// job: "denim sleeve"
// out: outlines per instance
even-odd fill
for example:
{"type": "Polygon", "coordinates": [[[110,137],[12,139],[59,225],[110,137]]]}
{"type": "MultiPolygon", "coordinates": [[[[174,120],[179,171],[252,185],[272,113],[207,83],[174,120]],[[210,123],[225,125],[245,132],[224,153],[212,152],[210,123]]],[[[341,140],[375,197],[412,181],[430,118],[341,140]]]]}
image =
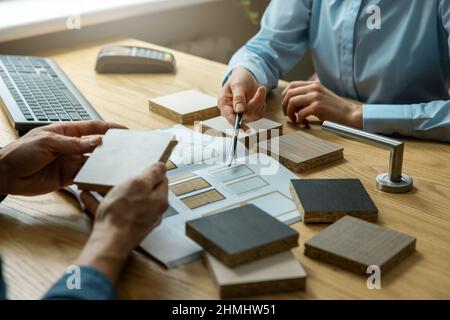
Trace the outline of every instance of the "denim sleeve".
{"type": "Polygon", "coordinates": [[[363,106],[363,122],[364,130],[366,131],[384,134],[398,134],[423,139],[450,142],[450,101],[434,101],[429,103],[406,105],[375,105],[367,104],[363,106]]]}
{"type": "Polygon", "coordinates": [[[226,82],[231,71],[238,66],[242,66],[246,68],[254,74],[259,84],[263,85],[270,90],[276,86],[280,77],[291,69],[303,56],[308,46],[309,34],[309,24],[312,4],[312,0],[272,0],[269,5],[263,16],[260,30],[253,38],[248,41],[246,45],[237,51],[231,59],[223,83],[226,82]]]}
{"type": "Polygon", "coordinates": [[[110,281],[104,274],[93,268],[84,266],[76,266],[71,271],[64,274],[43,297],[44,300],[113,300],[118,299],[115,289],[110,281]]]}

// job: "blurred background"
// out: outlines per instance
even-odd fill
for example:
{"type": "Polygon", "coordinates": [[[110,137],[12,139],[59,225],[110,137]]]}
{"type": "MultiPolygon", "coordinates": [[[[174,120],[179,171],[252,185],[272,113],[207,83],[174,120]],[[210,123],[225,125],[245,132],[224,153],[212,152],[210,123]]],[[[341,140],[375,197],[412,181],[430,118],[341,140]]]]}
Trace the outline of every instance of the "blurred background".
{"type": "MultiPolygon", "coordinates": [[[[52,50],[99,40],[123,38],[135,38],[224,63],[228,62],[232,54],[258,31],[261,16],[270,0],[0,0],[0,54],[29,54],[35,51],[52,50]]],[[[308,79],[313,72],[311,59],[308,53],[296,68],[285,76],[285,80],[308,79]]]]}

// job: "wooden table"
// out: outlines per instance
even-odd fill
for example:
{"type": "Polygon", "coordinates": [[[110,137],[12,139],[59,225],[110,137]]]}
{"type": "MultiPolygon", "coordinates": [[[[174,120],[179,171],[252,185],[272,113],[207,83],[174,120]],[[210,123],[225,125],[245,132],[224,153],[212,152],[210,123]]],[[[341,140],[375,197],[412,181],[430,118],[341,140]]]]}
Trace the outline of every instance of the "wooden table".
{"type": "MultiPolygon", "coordinates": [[[[308,273],[307,290],[303,292],[265,296],[262,298],[305,299],[359,299],[450,298],[450,146],[446,144],[413,140],[407,140],[403,170],[414,178],[415,189],[407,194],[391,194],[378,191],[375,186],[375,177],[379,173],[387,170],[389,154],[385,151],[322,132],[318,126],[313,126],[309,132],[321,138],[344,146],[345,161],[302,174],[301,178],[360,178],[379,209],[379,223],[417,237],[417,252],[408,258],[386,275],[382,275],[382,290],[368,290],[365,278],[303,256],[304,241],[318,233],[325,226],[312,226],[299,223],[292,226],[300,232],[301,245],[293,251],[308,273]]],[[[9,286],[9,298],[14,299],[37,299],[65,272],[67,267],[75,260],[88,236],[90,221],[79,209],[71,198],[60,193],[53,193],[48,195],[31,198],[10,196],[4,201],[4,205],[16,209],[0,216],[0,248],[4,264],[4,273],[9,286]]],[[[53,57],[105,119],[122,123],[133,129],[155,129],[173,125],[172,121],[148,112],[148,99],[190,88],[194,88],[212,95],[218,95],[225,65],[177,52],[178,70],[177,75],[97,75],[94,70],[95,59],[100,47],[107,42],[35,54],[53,57]]],[[[147,256],[134,252],[124,271],[118,287],[119,295],[127,299],[218,299],[217,290],[204,265],[200,260],[172,270],[167,270],[147,256]]],[[[280,88],[270,95],[268,118],[284,123],[285,133],[299,129],[287,123],[280,109],[280,88]]],[[[16,138],[4,114],[0,112],[0,146],[16,138]]],[[[134,45],[150,45],[136,40],[123,40],[116,43],[134,45]]]]}

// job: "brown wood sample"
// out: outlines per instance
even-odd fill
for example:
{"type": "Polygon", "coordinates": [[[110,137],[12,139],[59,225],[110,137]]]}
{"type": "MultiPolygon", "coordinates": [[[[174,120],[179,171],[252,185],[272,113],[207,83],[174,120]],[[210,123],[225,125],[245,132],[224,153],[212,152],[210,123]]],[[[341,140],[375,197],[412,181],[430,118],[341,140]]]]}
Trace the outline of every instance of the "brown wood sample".
{"type": "Polygon", "coordinates": [[[76,176],[74,182],[80,189],[94,191],[104,194],[108,192],[111,188],[138,174],[156,162],[167,162],[170,155],[177,142],[172,139],[172,134],[163,132],[153,131],[138,131],[111,129],[104,136],[101,145],[96,148],[76,176]]]}
{"type": "Polygon", "coordinates": [[[225,199],[225,197],[215,189],[207,191],[201,193],[184,198],[181,200],[185,205],[191,209],[195,209],[215,202],[220,201],[225,199]]]}
{"type": "Polygon", "coordinates": [[[210,185],[207,181],[200,177],[198,178],[179,183],[170,186],[169,189],[177,196],[179,196],[210,187],[210,185]]]}
{"type": "Polygon", "coordinates": [[[205,252],[204,257],[206,264],[216,283],[219,289],[221,299],[252,295],[286,292],[305,290],[307,275],[300,263],[290,251],[286,251],[256,261],[239,266],[235,268],[230,268],[223,264],[211,255],[205,252]]]}
{"type": "Polygon", "coordinates": [[[217,106],[217,98],[207,95],[196,90],[188,90],[149,100],[149,110],[179,123],[184,124],[192,124],[196,121],[199,121],[219,116],[220,112],[217,106]]]}
{"type": "Polygon", "coordinates": [[[381,226],[352,217],[346,216],[325,229],[317,235],[305,242],[305,255],[309,256],[352,271],[366,276],[368,266],[378,266],[382,273],[390,269],[406,257],[415,251],[416,242],[416,238],[410,236],[381,226]]]}
{"type": "Polygon", "coordinates": [[[231,209],[190,221],[186,222],[186,234],[201,246],[204,250],[212,255],[229,267],[235,267],[242,264],[247,263],[281,252],[286,251],[294,247],[298,246],[298,240],[299,236],[298,232],[271,216],[251,203],[240,207],[231,209]]]}
{"type": "MultiPolygon", "coordinates": [[[[282,124],[265,118],[252,122],[246,124],[250,130],[245,131],[240,130],[238,138],[248,148],[256,144],[256,145],[261,141],[269,140],[273,137],[279,137],[282,133],[282,124]]],[[[201,132],[211,135],[226,137],[231,137],[233,132],[233,127],[224,117],[221,116],[203,121],[201,124],[201,132]]]]}
{"type": "Polygon", "coordinates": [[[339,146],[318,138],[302,131],[296,131],[296,132],[272,139],[271,141],[263,142],[259,145],[260,152],[266,152],[288,168],[295,172],[301,172],[318,167],[322,165],[343,159],[343,148],[339,146]]]}
{"type": "Polygon", "coordinates": [[[293,199],[299,211],[304,223],[331,223],[341,218],[346,215],[349,215],[373,222],[377,221],[378,215],[378,210],[362,184],[358,179],[291,179],[290,190],[293,199]]]}

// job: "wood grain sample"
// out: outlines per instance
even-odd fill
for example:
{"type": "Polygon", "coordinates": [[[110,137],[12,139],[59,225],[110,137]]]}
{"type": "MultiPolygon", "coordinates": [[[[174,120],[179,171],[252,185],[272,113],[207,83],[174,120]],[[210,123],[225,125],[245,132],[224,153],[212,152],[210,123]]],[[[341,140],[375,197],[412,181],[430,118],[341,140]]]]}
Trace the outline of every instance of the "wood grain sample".
{"type": "Polygon", "coordinates": [[[207,95],[196,90],[188,90],[149,100],[149,110],[179,123],[184,124],[192,124],[196,121],[199,121],[219,116],[220,112],[217,106],[217,98],[207,95]]]}
{"type": "MultiPolygon", "coordinates": [[[[270,140],[272,136],[277,137],[282,134],[282,124],[265,118],[252,122],[246,124],[250,130],[245,131],[240,130],[238,138],[248,148],[256,144],[256,145],[261,141],[270,140]]],[[[224,117],[220,116],[218,117],[203,121],[201,124],[201,132],[214,136],[231,137],[233,132],[233,127],[224,117]]]]}
{"type": "Polygon", "coordinates": [[[225,199],[225,197],[215,189],[207,191],[201,193],[184,198],[181,200],[185,205],[191,209],[195,209],[215,202],[220,201],[225,199]]]}
{"type": "Polygon", "coordinates": [[[367,276],[367,266],[378,266],[382,273],[390,269],[406,257],[415,251],[416,242],[416,238],[410,236],[381,226],[352,217],[346,216],[325,229],[317,235],[305,242],[305,255],[309,256],[352,271],[367,276]]]}
{"type": "Polygon", "coordinates": [[[331,223],[341,218],[346,215],[349,215],[373,222],[377,220],[378,214],[378,210],[364,187],[358,179],[295,179],[291,180],[290,189],[293,199],[296,204],[304,223],[331,223]]]}
{"type": "Polygon", "coordinates": [[[177,142],[172,139],[172,134],[163,132],[153,131],[134,131],[128,130],[110,129],[104,136],[101,144],[93,152],[74,179],[74,183],[82,190],[98,191],[101,194],[105,194],[113,187],[138,174],[156,162],[167,162],[170,155],[177,142]]]}
{"type": "Polygon", "coordinates": [[[170,186],[169,188],[176,196],[180,196],[186,194],[203,189],[207,188],[211,186],[207,181],[200,177],[198,178],[179,183],[170,186]]]}
{"type": "Polygon", "coordinates": [[[252,295],[286,292],[305,290],[307,276],[305,271],[291,251],[286,251],[262,259],[233,268],[228,267],[209,254],[205,252],[204,257],[207,266],[215,281],[220,293],[220,297],[224,299],[252,295]]]}
{"type": "Polygon", "coordinates": [[[186,222],[186,234],[193,240],[203,247],[204,250],[212,255],[229,267],[235,267],[242,264],[247,263],[281,252],[286,251],[298,245],[299,234],[293,229],[263,211],[254,205],[250,204],[186,222]]]}
{"type": "Polygon", "coordinates": [[[270,141],[261,143],[259,145],[260,152],[266,152],[288,168],[295,172],[301,172],[315,168],[328,163],[343,159],[343,148],[339,146],[318,138],[302,131],[296,131],[296,132],[275,138],[270,141]]]}

